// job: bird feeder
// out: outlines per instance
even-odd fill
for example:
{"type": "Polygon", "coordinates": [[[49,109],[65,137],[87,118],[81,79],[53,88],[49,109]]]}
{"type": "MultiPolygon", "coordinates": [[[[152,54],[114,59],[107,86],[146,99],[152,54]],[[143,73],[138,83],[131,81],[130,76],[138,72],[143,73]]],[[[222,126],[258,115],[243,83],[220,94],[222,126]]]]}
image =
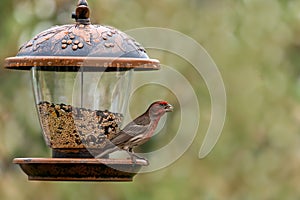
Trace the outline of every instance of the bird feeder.
{"type": "Polygon", "coordinates": [[[90,10],[86,0],[79,0],[76,10],[72,16],[77,22],[73,24],[53,27],[39,34],[22,46],[16,56],[5,59],[5,67],[14,70],[26,70],[31,72],[32,81],[37,110],[45,142],[52,150],[52,158],[17,158],[12,162],[19,164],[30,180],[61,181],[132,181],[133,176],[148,162],[138,158],[134,163],[129,159],[113,159],[108,157],[96,159],[95,157],[110,139],[116,135],[120,129],[128,104],[132,75],[134,71],[159,70],[159,61],[148,57],[144,48],[132,38],[120,31],[110,26],[94,25],[90,23],[90,10]]]}

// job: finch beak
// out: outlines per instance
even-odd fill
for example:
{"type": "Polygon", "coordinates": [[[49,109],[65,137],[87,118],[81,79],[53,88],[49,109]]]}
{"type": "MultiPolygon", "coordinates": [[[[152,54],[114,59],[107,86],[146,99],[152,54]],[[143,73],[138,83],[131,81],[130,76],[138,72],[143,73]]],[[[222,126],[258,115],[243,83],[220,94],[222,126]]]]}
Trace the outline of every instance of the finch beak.
{"type": "Polygon", "coordinates": [[[165,107],[165,111],[168,112],[172,112],[173,110],[173,106],[169,104],[168,103],[165,107]]]}

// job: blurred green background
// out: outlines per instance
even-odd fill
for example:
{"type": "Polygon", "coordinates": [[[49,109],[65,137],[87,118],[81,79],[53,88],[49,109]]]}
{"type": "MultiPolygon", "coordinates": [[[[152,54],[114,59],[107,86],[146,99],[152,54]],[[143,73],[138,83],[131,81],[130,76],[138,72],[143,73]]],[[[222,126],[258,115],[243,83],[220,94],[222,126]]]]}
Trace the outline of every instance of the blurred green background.
{"type": "MultiPolygon", "coordinates": [[[[198,152],[210,118],[210,108],[209,95],[204,83],[192,83],[200,99],[201,117],[199,133],[192,145],[184,155],[171,166],[153,173],[137,175],[133,183],[66,183],[28,182],[24,173],[10,161],[15,157],[49,157],[50,153],[43,140],[34,105],[29,73],[4,70],[2,65],[0,74],[0,199],[7,200],[37,199],[41,200],[54,199],[96,199],[103,200],[126,199],[294,199],[300,199],[300,124],[300,40],[298,36],[300,32],[300,0],[162,0],[158,1],[136,0],[89,0],[92,13],[92,22],[110,25],[124,31],[130,29],[144,27],[162,27],[177,30],[195,39],[206,49],[216,63],[223,77],[227,91],[228,104],[226,122],[223,133],[213,152],[203,160],[198,159],[198,152]]],[[[75,8],[77,0],[1,0],[0,13],[0,63],[7,57],[16,55],[19,46],[39,32],[57,24],[73,23],[70,14],[75,8]]],[[[169,56],[158,57],[165,64],[180,68],[186,77],[194,77],[194,71],[183,62],[169,56]]],[[[142,112],[147,105],[138,105],[131,103],[130,108],[135,115],[142,112]]],[[[172,130],[178,126],[168,119],[168,129],[172,130]]],[[[137,99],[142,98],[143,91],[139,91],[133,96],[137,99]]]]}

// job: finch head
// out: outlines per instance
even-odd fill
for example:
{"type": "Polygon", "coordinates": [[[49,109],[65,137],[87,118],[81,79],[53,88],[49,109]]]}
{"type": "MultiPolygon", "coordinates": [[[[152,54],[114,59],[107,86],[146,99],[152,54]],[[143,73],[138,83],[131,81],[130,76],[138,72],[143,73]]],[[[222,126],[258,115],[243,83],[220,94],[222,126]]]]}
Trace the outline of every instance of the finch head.
{"type": "Polygon", "coordinates": [[[162,116],[163,115],[167,112],[172,112],[173,110],[173,106],[167,102],[165,101],[157,101],[155,102],[150,105],[148,110],[150,117],[162,116]]]}

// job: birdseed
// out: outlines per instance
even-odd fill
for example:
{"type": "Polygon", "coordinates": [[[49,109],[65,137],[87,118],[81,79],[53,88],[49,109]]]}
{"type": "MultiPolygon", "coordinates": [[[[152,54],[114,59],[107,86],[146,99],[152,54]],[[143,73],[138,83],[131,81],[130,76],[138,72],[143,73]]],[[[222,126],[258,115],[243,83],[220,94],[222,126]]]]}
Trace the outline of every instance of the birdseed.
{"type": "Polygon", "coordinates": [[[123,119],[123,115],[118,113],[113,113],[108,111],[94,110],[83,108],[74,107],[70,105],[49,103],[50,102],[42,102],[38,104],[38,110],[41,124],[46,142],[51,148],[101,148],[120,131],[120,125],[123,119]]]}

